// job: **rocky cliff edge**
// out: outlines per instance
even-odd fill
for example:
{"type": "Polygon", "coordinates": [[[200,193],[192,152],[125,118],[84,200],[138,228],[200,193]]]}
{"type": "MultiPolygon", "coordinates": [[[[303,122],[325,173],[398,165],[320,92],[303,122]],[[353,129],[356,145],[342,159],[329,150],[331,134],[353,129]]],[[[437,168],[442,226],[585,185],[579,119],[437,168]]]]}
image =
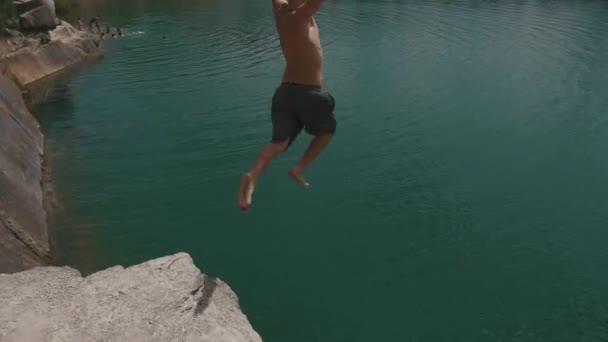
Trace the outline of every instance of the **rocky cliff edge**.
{"type": "Polygon", "coordinates": [[[50,260],[52,255],[43,203],[42,181],[43,137],[37,122],[25,105],[19,86],[23,87],[33,82],[60,71],[99,53],[99,42],[95,36],[76,30],[68,23],[62,22],[53,31],[24,35],[16,31],[4,31],[0,37],[0,273],[20,271],[43,263],[50,260]]]}
{"type": "Polygon", "coordinates": [[[126,268],[116,266],[83,278],[78,271],[67,267],[40,267],[9,275],[0,275],[0,329],[0,340],[5,342],[120,341],[131,342],[182,341],[237,342],[254,342],[262,341],[240,309],[237,296],[226,283],[220,280],[213,280],[199,271],[188,254],[180,253],[126,268]]]}
{"type": "Polygon", "coordinates": [[[0,74],[12,79],[21,87],[65,69],[70,66],[92,57],[98,56],[100,49],[100,38],[87,32],[77,30],[68,23],[61,20],[60,25],[51,31],[25,35],[17,31],[4,31],[4,38],[0,37],[0,74]]]}

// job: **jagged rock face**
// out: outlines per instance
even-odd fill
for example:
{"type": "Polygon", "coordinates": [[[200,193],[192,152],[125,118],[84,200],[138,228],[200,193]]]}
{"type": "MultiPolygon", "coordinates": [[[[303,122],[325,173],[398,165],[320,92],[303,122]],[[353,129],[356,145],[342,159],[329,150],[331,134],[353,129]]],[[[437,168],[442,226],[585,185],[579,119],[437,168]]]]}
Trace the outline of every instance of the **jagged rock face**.
{"type": "Polygon", "coordinates": [[[238,298],[228,285],[221,280],[213,281],[199,271],[188,254],[181,253],[157,259],[124,269],[120,265],[83,278],[72,268],[41,267],[10,275],[0,275],[0,330],[0,340],[6,342],[118,341],[133,342],[199,341],[220,342],[257,342],[261,340],[239,308],[238,298]]]}
{"type": "Polygon", "coordinates": [[[40,264],[51,259],[51,251],[47,229],[46,216],[43,205],[42,172],[43,137],[36,121],[26,107],[20,90],[10,79],[23,86],[64,69],[69,66],[96,54],[99,50],[97,38],[84,32],[76,31],[68,23],[63,23],[53,31],[26,35],[13,31],[8,31],[0,40],[0,273],[17,272],[40,264]]]}
{"type": "Polygon", "coordinates": [[[53,29],[57,26],[56,20],[56,16],[55,5],[53,0],[39,0],[40,6],[37,7],[20,15],[20,19],[19,23],[22,30],[48,30],[53,29]]]}
{"type": "Polygon", "coordinates": [[[0,272],[13,272],[37,265],[49,257],[50,251],[43,201],[41,183],[42,175],[41,168],[43,148],[43,139],[36,121],[24,104],[20,89],[8,80],[0,76],[0,272]]]}
{"type": "MultiPolygon", "coordinates": [[[[91,56],[98,55],[100,42],[99,38],[88,33],[76,30],[68,23],[62,22],[57,28],[48,33],[48,38],[37,35],[37,39],[32,39],[30,34],[22,41],[24,45],[19,48],[12,47],[15,51],[0,57],[0,70],[16,81],[20,86],[24,86],[32,82],[60,71],[91,56]]],[[[18,38],[12,38],[13,46],[20,41],[18,38]]]]}

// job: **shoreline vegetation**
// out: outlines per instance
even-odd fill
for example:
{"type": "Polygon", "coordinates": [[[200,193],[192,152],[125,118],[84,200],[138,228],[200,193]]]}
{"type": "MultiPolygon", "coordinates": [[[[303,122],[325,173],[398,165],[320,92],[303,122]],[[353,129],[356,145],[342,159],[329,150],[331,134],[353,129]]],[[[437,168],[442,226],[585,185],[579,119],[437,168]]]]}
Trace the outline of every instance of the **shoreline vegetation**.
{"type": "Polygon", "coordinates": [[[55,0],[55,4],[56,14],[59,17],[67,16],[71,13],[78,11],[80,9],[80,5],[79,1],[75,0],[55,0]]]}
{"type": "MultiPolygon", "coordinates": [[[[18,23],[17,19],[18,15],[17,7],[14,3],[14,0],[0,0],[0,29],[9,28],[15,28],[17,23],[18,23]]],[[[60,18],[68,16],[79,11],[80,7],[80,2],[77,0],[54,0],[56,16],[60,18]]]]}
{"type": "MultiPolygon", "coordinates": [[[[123,36],[123,32],[119,26],[112,26],[108,23],[102,24],[99,15],[88,18],[84,18],[79,14],[81,8],[80,1],[76,0],[55,0],[54,5],[55,15],[59,20],[63,19],[75,28],[79,30],[93,34],[98,34],[102,40],[110,37],[118,37],[123,36]]],[[[16,30],[25,33],[29,31],[22,28],[20,22],[20,12],[27,11],[33,9],[42,0],[0,0],[0,36],[6,35],[6,30],[16,30]]]]}

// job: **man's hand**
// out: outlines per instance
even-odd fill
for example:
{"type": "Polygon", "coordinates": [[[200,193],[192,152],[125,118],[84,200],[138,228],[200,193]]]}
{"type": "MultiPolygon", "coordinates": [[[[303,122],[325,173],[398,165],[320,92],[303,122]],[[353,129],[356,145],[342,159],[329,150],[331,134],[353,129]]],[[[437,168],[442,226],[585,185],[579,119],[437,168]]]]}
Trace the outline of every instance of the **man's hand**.
{"type": "Polygon", "coordinates": [[[282,16],[299,17],[310,17],[314,15],[318,10],[323,0],[309,0],[305,1],[295,8],[291,8],[287,1],[283,0],[273,0],[273,3],[276,13],[282,16]]]}
{"type": "Polygon", "coordinates": [[[288,11],[289,7],[289,5],[287,1],[285,0],[273,0],[273,10],[277,13],[284,13],[288,11]]]}

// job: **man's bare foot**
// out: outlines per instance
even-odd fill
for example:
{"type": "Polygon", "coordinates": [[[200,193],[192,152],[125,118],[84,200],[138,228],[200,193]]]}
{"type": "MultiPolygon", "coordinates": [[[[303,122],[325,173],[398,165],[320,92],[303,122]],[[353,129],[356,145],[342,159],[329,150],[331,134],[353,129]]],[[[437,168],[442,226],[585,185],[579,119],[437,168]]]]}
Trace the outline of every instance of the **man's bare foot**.
{"type": "Polygon", "coordinates": [[[252,202],[252,197],[255,187],[254,181],[252,178],[250,173],[244,173],[241,177],[241,181],[238,198],[238,204],[239,208],[243,211],[247,211],[250,209],[252,202]]]}
{"type": "Polygon", "coordinates": [[[302,175],[301,171],[297,170],[294,166],[289,172],[289,175],[300,185],[306,189],[307,189],[311,186],[310,185],[306,180],[304,176],[302,175]]]}

